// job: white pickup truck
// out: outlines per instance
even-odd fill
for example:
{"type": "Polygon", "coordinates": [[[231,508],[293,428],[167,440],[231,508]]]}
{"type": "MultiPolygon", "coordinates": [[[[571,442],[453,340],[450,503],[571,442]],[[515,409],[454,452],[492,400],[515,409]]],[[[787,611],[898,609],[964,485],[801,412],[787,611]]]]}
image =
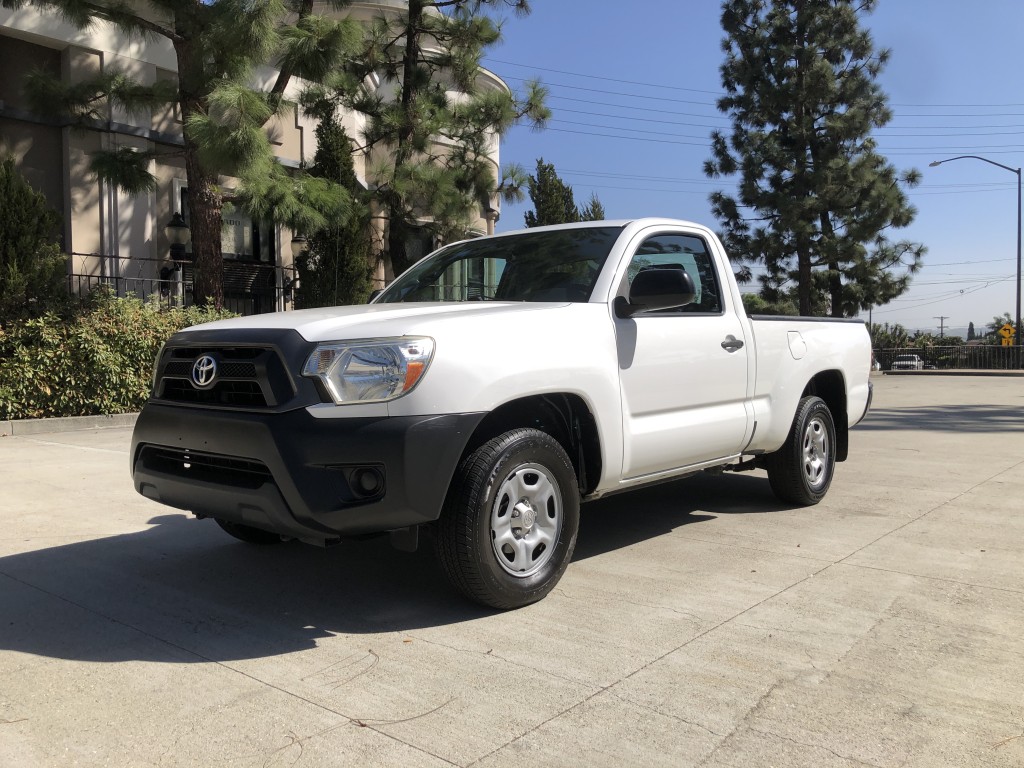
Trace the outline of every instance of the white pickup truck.
{"type": "Polygon", "coordinates": [[[231,319],[186,329],[169,339],[156,360],[152,394],[137,420],[130,459],[135,486],[145,497],[213,519],[235,537],[259,544],[293,538],[321,545],[371,533],[389,533],[398,548],[415,548],[420,527],[432,526],[440,561],[453,584],[474,601],[509,609],[539,600],[553,588],[571,560],[580,521],[581,502],[706,470],[763,468],[777,497],[794,505],[816,504],[829,489],[835,463],[847,457],[849,428],[865,415],[871,399],[869,338],[862,322],[746,315],[728,258],[711,230],[696,224],[663,218],[544,227],[455,243],[428,255],[367,305],[315,309],[231,319]]]}

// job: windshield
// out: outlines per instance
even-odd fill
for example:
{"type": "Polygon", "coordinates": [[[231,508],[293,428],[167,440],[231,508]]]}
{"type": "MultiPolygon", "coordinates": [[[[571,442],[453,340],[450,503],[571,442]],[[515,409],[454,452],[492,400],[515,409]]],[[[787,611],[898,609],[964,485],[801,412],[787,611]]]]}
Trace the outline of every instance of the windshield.
{"type": "Polygon", "coordinates": [[[375,303],[471,301],[584,302],[590,299],[596,281],[611,248],[621,231],[621,227],[602,226],[542,232],[528,232],[495,238],[485,238],[458,243],[438,251],[404,273],[376,299],[375,303]]]}

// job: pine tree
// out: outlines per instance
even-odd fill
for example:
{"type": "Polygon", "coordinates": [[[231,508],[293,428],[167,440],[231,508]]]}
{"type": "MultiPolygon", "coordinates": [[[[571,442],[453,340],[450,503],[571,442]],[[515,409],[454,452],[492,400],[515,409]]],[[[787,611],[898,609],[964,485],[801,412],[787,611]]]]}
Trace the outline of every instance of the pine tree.
{"type": "Polygon", "coordinates": [[[602,221],[607,217],[603,205],[594,193],[592,193],[587,205],[580,211],[580,221],[602,221]]]}
{"type": "Polygon", "coordinates": [[[67,265],[66,258],[56,242],[60,218],[48,205],[43,194],[36,191],[16,169],[13,158],[0,158],[0,240],[0,322],[29,314],[40,314],[60,303],[67,295],[66,285],[67,265]]]}
{"type": "MultiPolygon", "coordinates": [[[[221,256],[222,211],[227,199],[220,179],[231,175],[241,180],[234,199],[256,217],[267,217],[308,232],[345,210],[347,197],[341,187],[287,172],[276,160],[264,126],[271,118],[293,109],[282,97],[293,76],[316,82],[335,69],[361,36],[357,21],[346,19],[340,21],[316,14],[312,0],[192,0],[150,0],[148,4],[84,3],[74,0],[0,0],[0,6],[16,9],[29,4],[84,29],[97,21],[109,22],[125,35],[165,38],[172,45],[177,62],[177,83],[144,84],[123,73],[109,72],[69,85],[37,72],[29,77],[28,88],[36,112],[71,118],[78,127],[87,128],[109,119],[114,105],[133,113],[175,101],[183,123],[183,154],[189,192],[188,197],[197,301],[220,306],[223,296],[223,262],[221,256]],[[267,89],[255,89],[254,69],[270,63],[278,67],[279,75],[267,89]]],[[[133,195],[154,188],[156,181],[148,166],[160,153],[123,148],[94,153],[91,165],[98,178],[133,195]]],[[[333,0],[329,8],[347,6],[347,0],[333,0]]]]}
{"type": "Polygon", "coordinates": [[[970,341],[975,340],[977,337],[976,331],[973,322],[969,322],[968,330],[967,335],[967,340],[970,341]]]}
{"type": "Polygon", "coordinates": [[[571,186],[565,184],[558,175],[553,164],[546,163],[539,157],[536,163],[536,174],[527,179],[528,191],[535,210],[524,213],[525,224],[528,228],[579,221],[579,212],[576,206],[571,186]]]}
{"type": "Polygon", "coordinates": [[[872,132],[888,123],[892,115],[876,79],[889,57],[888,50],[876,50],[869,33],[860,26],[861,16],[872,11],[876,0],[724,0],[721,21],[727,36],[722,44],[726,59],[720,70],[725,93],[717,107],[733,119],[730,138],[716,130],[712,136],[712,158],[705,163],[705,174],[714,178],[739,174],[737,195],[717,191],[711,195],[712,210],[723,225],[726,245],[735,257],[764,264],[767,274],[762,279],[764,297],[775,302],[794,288],[801,314],[825,313],[841,318],[888,302],[908,289],[911,275],[919,269],[925,248],[916,242],[888,240],[888,230],[907,227],[916,215],[903,190],[919,183],[918,171],[899,172],[877,152],[872,132]]]}
{"type": "Polygon", "coordinates": [[[311,234],[309,250],[295,260],[300,281],[297,302],[299,308],[345,305],[365,303],[372,289],[372,275],[369,209],[360,199],[365,193],[358,181],[353,165],[351,141],[344,129],[332,117],[321,121],[316,129],[317,147],[310,175],[339,183],[353,195],[353,203],[344,216],[311,234]]]}
{"type": "Polygon", "coordinates": [[[605,219],[605,210],[596,195],[592,194],[588,203],[582,211],[576,205],[572,188],[560,178],[553,164],[544,162],[543,158],[537,158],[535,175],[527,177],[528,193],[535,209],[524,214],[525,225],[529,228],[557,224],[584,221],[596,221],[605,219]]]}
{"type": "Polygon", "coordinates": [[[366,125],[358,139],[360,148],[371,153],[368,172],[373,204],[386,214],[383,257],[387,279],[399,274],[412,263],[406,244],[414,227],[425,227],[437,241],[467,236],[473,222],[499,198],[521,200],[522,170],[514,166],[505,169],[499,182],[491,159],[494,140],[521,119],[540,127],[550,114],[544,105],[545,91],[537,82],[528,83],[522,97],[484,83],[479,62],[486,49],[500,40],[500,26],[484,12],[506,6],[521,14],[530,12],[526,0],[409,0],[406,6],[391,7],[371,22],[361,50],[320,86],[309,89],[301,101],[309,111],[322,116],[340,106],[366,115],[366,125]]]}

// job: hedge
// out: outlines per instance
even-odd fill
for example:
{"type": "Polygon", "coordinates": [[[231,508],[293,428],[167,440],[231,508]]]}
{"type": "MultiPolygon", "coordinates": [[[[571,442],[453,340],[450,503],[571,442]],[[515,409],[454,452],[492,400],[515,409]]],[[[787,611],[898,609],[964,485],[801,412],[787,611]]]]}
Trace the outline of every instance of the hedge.
{"type": "Polygon", "coordinates": [[[13,321],[8,326],[0,325],[0,420],[125,413],[139,410],[150,393],[153,362],[162,343],[181,328],[230,316],[227,312],[203,308],[165,308],[133,298],[118,298],[107,292],[97,292],[68,315],[49,313],[34,319],[13,321]]]}

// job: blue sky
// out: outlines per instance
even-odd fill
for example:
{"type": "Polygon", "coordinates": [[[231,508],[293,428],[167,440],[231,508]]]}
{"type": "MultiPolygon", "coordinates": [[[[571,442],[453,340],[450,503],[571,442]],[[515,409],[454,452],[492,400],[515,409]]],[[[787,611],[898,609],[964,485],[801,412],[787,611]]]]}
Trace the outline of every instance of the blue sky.
{"type": "MultiPolygon", "coordinates": [[[[878,46],[891,49],[891,59],[880,80],[893,108],[894,120],[877,134],[880,149],[897,167],[921,169],[924,181],[909,194],[918,212],[913,226],[892,234],[926,244],[925,266],[906,295],[872,313],[875,322],[897,322],[914,329],[938,331],[940,322],[955,332],[973,322],[979,330],[996,314],[1015,311],[1017,180],[1015,174],[979,161],[961,160],[930,169],[928,162],[973,153],[1017,169],[1024,161],[1024,80],[1019,56],[1024,44],[1024,3],[1019,0],[879,0],[875,12],[864,19],[878,46]]],[[[720,3],[715,0],[571,3],[566,0],[534,0],[530,17],[506,19],[503,42],[489,51],[484,63],[515,88],[535,76],[549,86],[553,119],[545,131],[515,127],[502,142],[501,163],[519,163],[532,173],[538,156],[554,165],[581,205],[595,192],[612,219],[652,215],[690,219],[718,228],[708,206],[708,193],[729,183],[709,180],[702,173],[711,128],[729,126],[713,104],[720,91],[720,3]]],[[[504,207],[497,230],[521,229],[530,202],[504,207]]]]}

